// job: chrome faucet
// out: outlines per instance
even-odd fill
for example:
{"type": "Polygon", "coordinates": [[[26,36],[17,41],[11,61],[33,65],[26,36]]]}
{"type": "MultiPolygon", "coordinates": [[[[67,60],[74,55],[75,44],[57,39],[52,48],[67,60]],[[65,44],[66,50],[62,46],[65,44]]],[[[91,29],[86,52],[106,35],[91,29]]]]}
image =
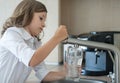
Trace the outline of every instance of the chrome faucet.
{"type": "Polygon", "coordinates": [[[120,74],[120,70],[119,72],[120,68],[120,65],[119,67],[120,63],[120,59],[119,61],[120,57],[120,51],[116,46],[109,44],[96,42],[84,40],[79,40],[81,39],[77,40],[79,39],[69,38],[65,40],[64,43],[76,44],[89,47],[98,48],[111,51],[114,52],[114,67],[115,67],[113,72],[114,76],[112,79],[113,80],[115,80],[111,82],[114,83],[120,83],[120,78],[119,80],[120,74]]]}

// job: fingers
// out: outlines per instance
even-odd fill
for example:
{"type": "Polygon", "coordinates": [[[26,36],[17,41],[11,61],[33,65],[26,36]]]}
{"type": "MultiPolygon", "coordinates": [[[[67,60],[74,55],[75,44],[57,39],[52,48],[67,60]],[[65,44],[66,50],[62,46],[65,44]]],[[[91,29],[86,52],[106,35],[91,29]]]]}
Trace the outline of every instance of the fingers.
{"type": "Polygon", "coordinates": [[[67,27],[64,25],[60,25],[60,26],[57,30],[54,36],[54,37],[60,41],[61,41],[67,38],[68,36],[67,27]]]}

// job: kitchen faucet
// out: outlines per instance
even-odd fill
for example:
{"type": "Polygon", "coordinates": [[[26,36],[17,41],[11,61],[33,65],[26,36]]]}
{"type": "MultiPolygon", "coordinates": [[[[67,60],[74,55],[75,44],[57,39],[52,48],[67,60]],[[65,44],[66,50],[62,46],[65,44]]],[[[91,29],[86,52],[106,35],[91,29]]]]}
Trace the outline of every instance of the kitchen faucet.
{"type": "Polygon", "coordinates": [[[69,38],[65,40],[64,43],[77,44],[83,46],[91,47],[96,48],[107,50],[114,52],[114,67],[115,67],[113,72],[113,76],[111,76],[112,82],[113,83],[120,83],[120,78],[119,80],[120,74],[120,70],[119,72],[120,66],[119,67],[120,63],[120,60],[119,62],[120,56],[120,50],[115,46],[111,44],[102,43],[90,41],[77,39],[73,38],[69,38]]]}

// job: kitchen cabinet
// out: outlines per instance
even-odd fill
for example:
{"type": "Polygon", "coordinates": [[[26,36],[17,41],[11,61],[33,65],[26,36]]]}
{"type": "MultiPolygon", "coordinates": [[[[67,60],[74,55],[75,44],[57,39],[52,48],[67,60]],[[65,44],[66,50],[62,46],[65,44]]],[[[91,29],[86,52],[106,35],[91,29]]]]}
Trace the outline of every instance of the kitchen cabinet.
{"type": "Polygon", "coordinates": [[[68,27],[69,33],[72,34],[76,35],[78,34],[85,33],[93,31],[120,31],[120,22],[119,24],[120,20],[120,7],[119,3],[120,5],[120,0],[61,0],[61,23],[67,25],[68,27]]]}

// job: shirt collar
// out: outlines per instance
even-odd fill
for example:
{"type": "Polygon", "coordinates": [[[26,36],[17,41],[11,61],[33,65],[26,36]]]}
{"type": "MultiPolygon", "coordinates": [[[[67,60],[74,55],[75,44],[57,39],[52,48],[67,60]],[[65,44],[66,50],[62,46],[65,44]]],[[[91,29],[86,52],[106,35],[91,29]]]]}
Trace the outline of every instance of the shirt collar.
{"type": "Polygon", "coordinates": [[[27,40],[32,39],[33,39],[35,38],[31,36],[25,29],[20,27],[21,28],[16,27],[12,27],[8,29],[13,30],[19,33],[23,39],[27,40]]]}

